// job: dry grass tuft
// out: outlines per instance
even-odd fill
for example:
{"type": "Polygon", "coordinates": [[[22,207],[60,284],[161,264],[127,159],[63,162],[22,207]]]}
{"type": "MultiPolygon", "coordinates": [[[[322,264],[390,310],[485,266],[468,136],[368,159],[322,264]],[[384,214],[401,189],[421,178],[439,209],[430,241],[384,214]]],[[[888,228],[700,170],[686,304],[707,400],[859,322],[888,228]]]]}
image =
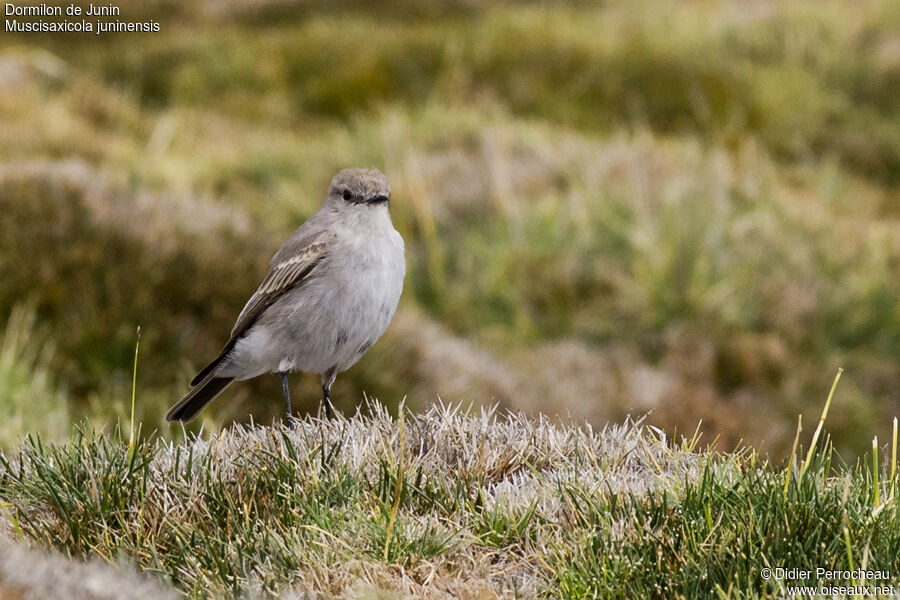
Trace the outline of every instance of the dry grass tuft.
{"type": "MultiPolygon", "coordinates": [[[[128,562],[180,595],[229,598],[471,598],[690,597],[731,588],[752,598],[786,595],[783,581],[762,579],[759,565],[830,563],[843,570],[863,556],[871,569],[898,569],[899,513],[893,495],[897,479],[895,465],[838,467],[830,445],[813,446],[803,470],[774,466],[751,450],[724,454],[701,448],[698,435],[675,442],[658,429],[633,420],[601,429],[557,424],[543,417],[438,404],[419,414],[392,417],[384,406],[374,403],[351,418],[298,420],[294,427],[238,425],[209,437],[191,437],[183,442],[139,442],[131,455],[122,437],[82,429],[64,445],[46,445],[33,437],[16,451],[0,456],[0,501],[6,533],[44,547],[57,547],[77,560],[101,558],[110,563],[128,562]]],[[[39,568],[15,577],[13,591],[39,589],[58,580],[39,568]]],[[[54,570],[64,575],[59,587],[93,585],[78,562],[54,570]]],[[[107,589],[143,589],[131,570],[105,570],[102,576],[116,578],[107,589]]],[[[32,560],[19,545],[11,556],[32,560]]],[[[0,586],[4,568],[14,568],[0,558],[0,586]]]]}
{"type": "Polygon", "coordinates": [[[171,577],[182,590],[209,590],[217,595],[242,591],[296,597],[355,597],[364,595],[416,598],[537,598],[549,583],[547,546],[561,542],[565,530],[580,521],[565,490],[577,488],[592,497],[622,494],[672,494],[701,474],[703,459],[645,430],[637,421],[596,431],[588,427],[561,427],[545,419],[439,405],[419,414],[392,419],[382,405],[372,404],[368,415],[330,421],[308,418],[297,422],[295,429],[238,425],[208,438],[195,438],[180,444],[161,442],[139,448],[135,464],[122,463],[109,438],[92,436],[56,449],[37,446],[12,454],[0,469],[0,500],[9,503],[9,520],[23,536],[70,551],[75,556],[128,557],[143,569],[171,577]],[[72,472],[87,478],[80,490],[54,491],[72,472]]]}

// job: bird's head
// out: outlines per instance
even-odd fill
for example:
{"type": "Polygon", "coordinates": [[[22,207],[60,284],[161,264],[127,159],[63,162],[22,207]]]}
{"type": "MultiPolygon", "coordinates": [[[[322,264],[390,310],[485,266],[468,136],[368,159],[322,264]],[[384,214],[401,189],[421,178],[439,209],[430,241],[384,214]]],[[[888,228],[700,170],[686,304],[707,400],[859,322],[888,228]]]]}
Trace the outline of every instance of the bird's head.
{"type": "Polygon", "coordinates": [[[386,177],[382,172],[375,168],[352,168],[341,170],[332,180],[329,195],[329,201],[336,203],[341,202],[358,205],[378,206],[382,205],[387,206],[390,198],[390,187],[386,177]]]}

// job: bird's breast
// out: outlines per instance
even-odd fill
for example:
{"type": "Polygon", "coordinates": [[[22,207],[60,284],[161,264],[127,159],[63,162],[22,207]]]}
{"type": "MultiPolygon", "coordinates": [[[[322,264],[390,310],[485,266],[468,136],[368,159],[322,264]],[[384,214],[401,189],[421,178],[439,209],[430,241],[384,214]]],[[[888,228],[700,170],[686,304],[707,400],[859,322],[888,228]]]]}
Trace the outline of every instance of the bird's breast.
{"type": "MultiPolygon", "coordinates": [[[[296,325],[309,332],[308,321],[317,321],[315,345],[320,348],[319,356],[328,355],[325,361],[337,366],[339,371],[349,368],[366,352],[385,331],[396,310],[402,290],[405,271],[405,261],[402,238],[391,229],[392,236],[360,236],[339,250],[331,253],[314,280],[309,282],[306,290],[297,290],[301,294],[306,293],[317,298],[307,314],[297,316],[296,325]]],[[[311,336],[298,335],[297,339],[312,342],[311,336]]]]}

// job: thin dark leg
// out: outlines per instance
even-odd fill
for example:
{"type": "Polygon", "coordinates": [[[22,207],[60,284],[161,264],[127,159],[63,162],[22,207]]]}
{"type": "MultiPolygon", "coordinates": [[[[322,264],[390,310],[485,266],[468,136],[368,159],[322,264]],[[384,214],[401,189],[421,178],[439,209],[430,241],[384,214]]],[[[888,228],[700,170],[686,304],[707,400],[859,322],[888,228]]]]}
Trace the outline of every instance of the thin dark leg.
{"type": "Polygon", "coordinates": [[[330,390],[336,377],[336,367],[332,367],[322,375],[323,404],[325,408],[327,418],[330,420],[334,418],[334,413],[330,398],[330,390]]]}
{"type": "Polygon", "coordinates": [[[289,387],[288,380],[288,373],[283,371],[280,374],[285,402],[285,406],[289,425],[293,429],[293,421],[289,387]]]}
{"type": "Polygon", "coordinates": [[[331,402],[330,401],[330,386],[323,385],[322,389],[323,391],[323,402],[325,409],[327,418],[330,420],[334,418],[334,414],[331,402]]]}

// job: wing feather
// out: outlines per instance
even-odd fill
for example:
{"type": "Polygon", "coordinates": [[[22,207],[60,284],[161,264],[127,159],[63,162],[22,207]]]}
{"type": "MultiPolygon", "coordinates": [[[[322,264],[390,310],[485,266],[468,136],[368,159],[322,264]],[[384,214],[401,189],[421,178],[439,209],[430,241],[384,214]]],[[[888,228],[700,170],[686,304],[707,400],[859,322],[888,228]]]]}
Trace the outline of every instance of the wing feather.
{"type": "Polygon", "coordinates": [[[330,246],[331,237],[319,237],[295,251],[285,246],[275,256],[269,271],[256,291],[242,310],[232,330],[230,338],[218,357],[197,374],[191,382],[192,387],[198,385],[219,369],[228,356],[235,343],[256,320],[260,314],[283,294],[301,284],[325,257],[330,246]],[[290,252],[290,256],[275,263],[275,261],[286,249],[290,252]]]}
{"type": "Polygon", "coordinates": [[[329,245],[326,241],[320,241],[309,245],[291,257],[272,266],[261,284],[240,313],[232,331],[228,346],[232,345],[258,317],[262,312],[266,308],[285,292],[299,285],[325,256],[329,245]]]}

